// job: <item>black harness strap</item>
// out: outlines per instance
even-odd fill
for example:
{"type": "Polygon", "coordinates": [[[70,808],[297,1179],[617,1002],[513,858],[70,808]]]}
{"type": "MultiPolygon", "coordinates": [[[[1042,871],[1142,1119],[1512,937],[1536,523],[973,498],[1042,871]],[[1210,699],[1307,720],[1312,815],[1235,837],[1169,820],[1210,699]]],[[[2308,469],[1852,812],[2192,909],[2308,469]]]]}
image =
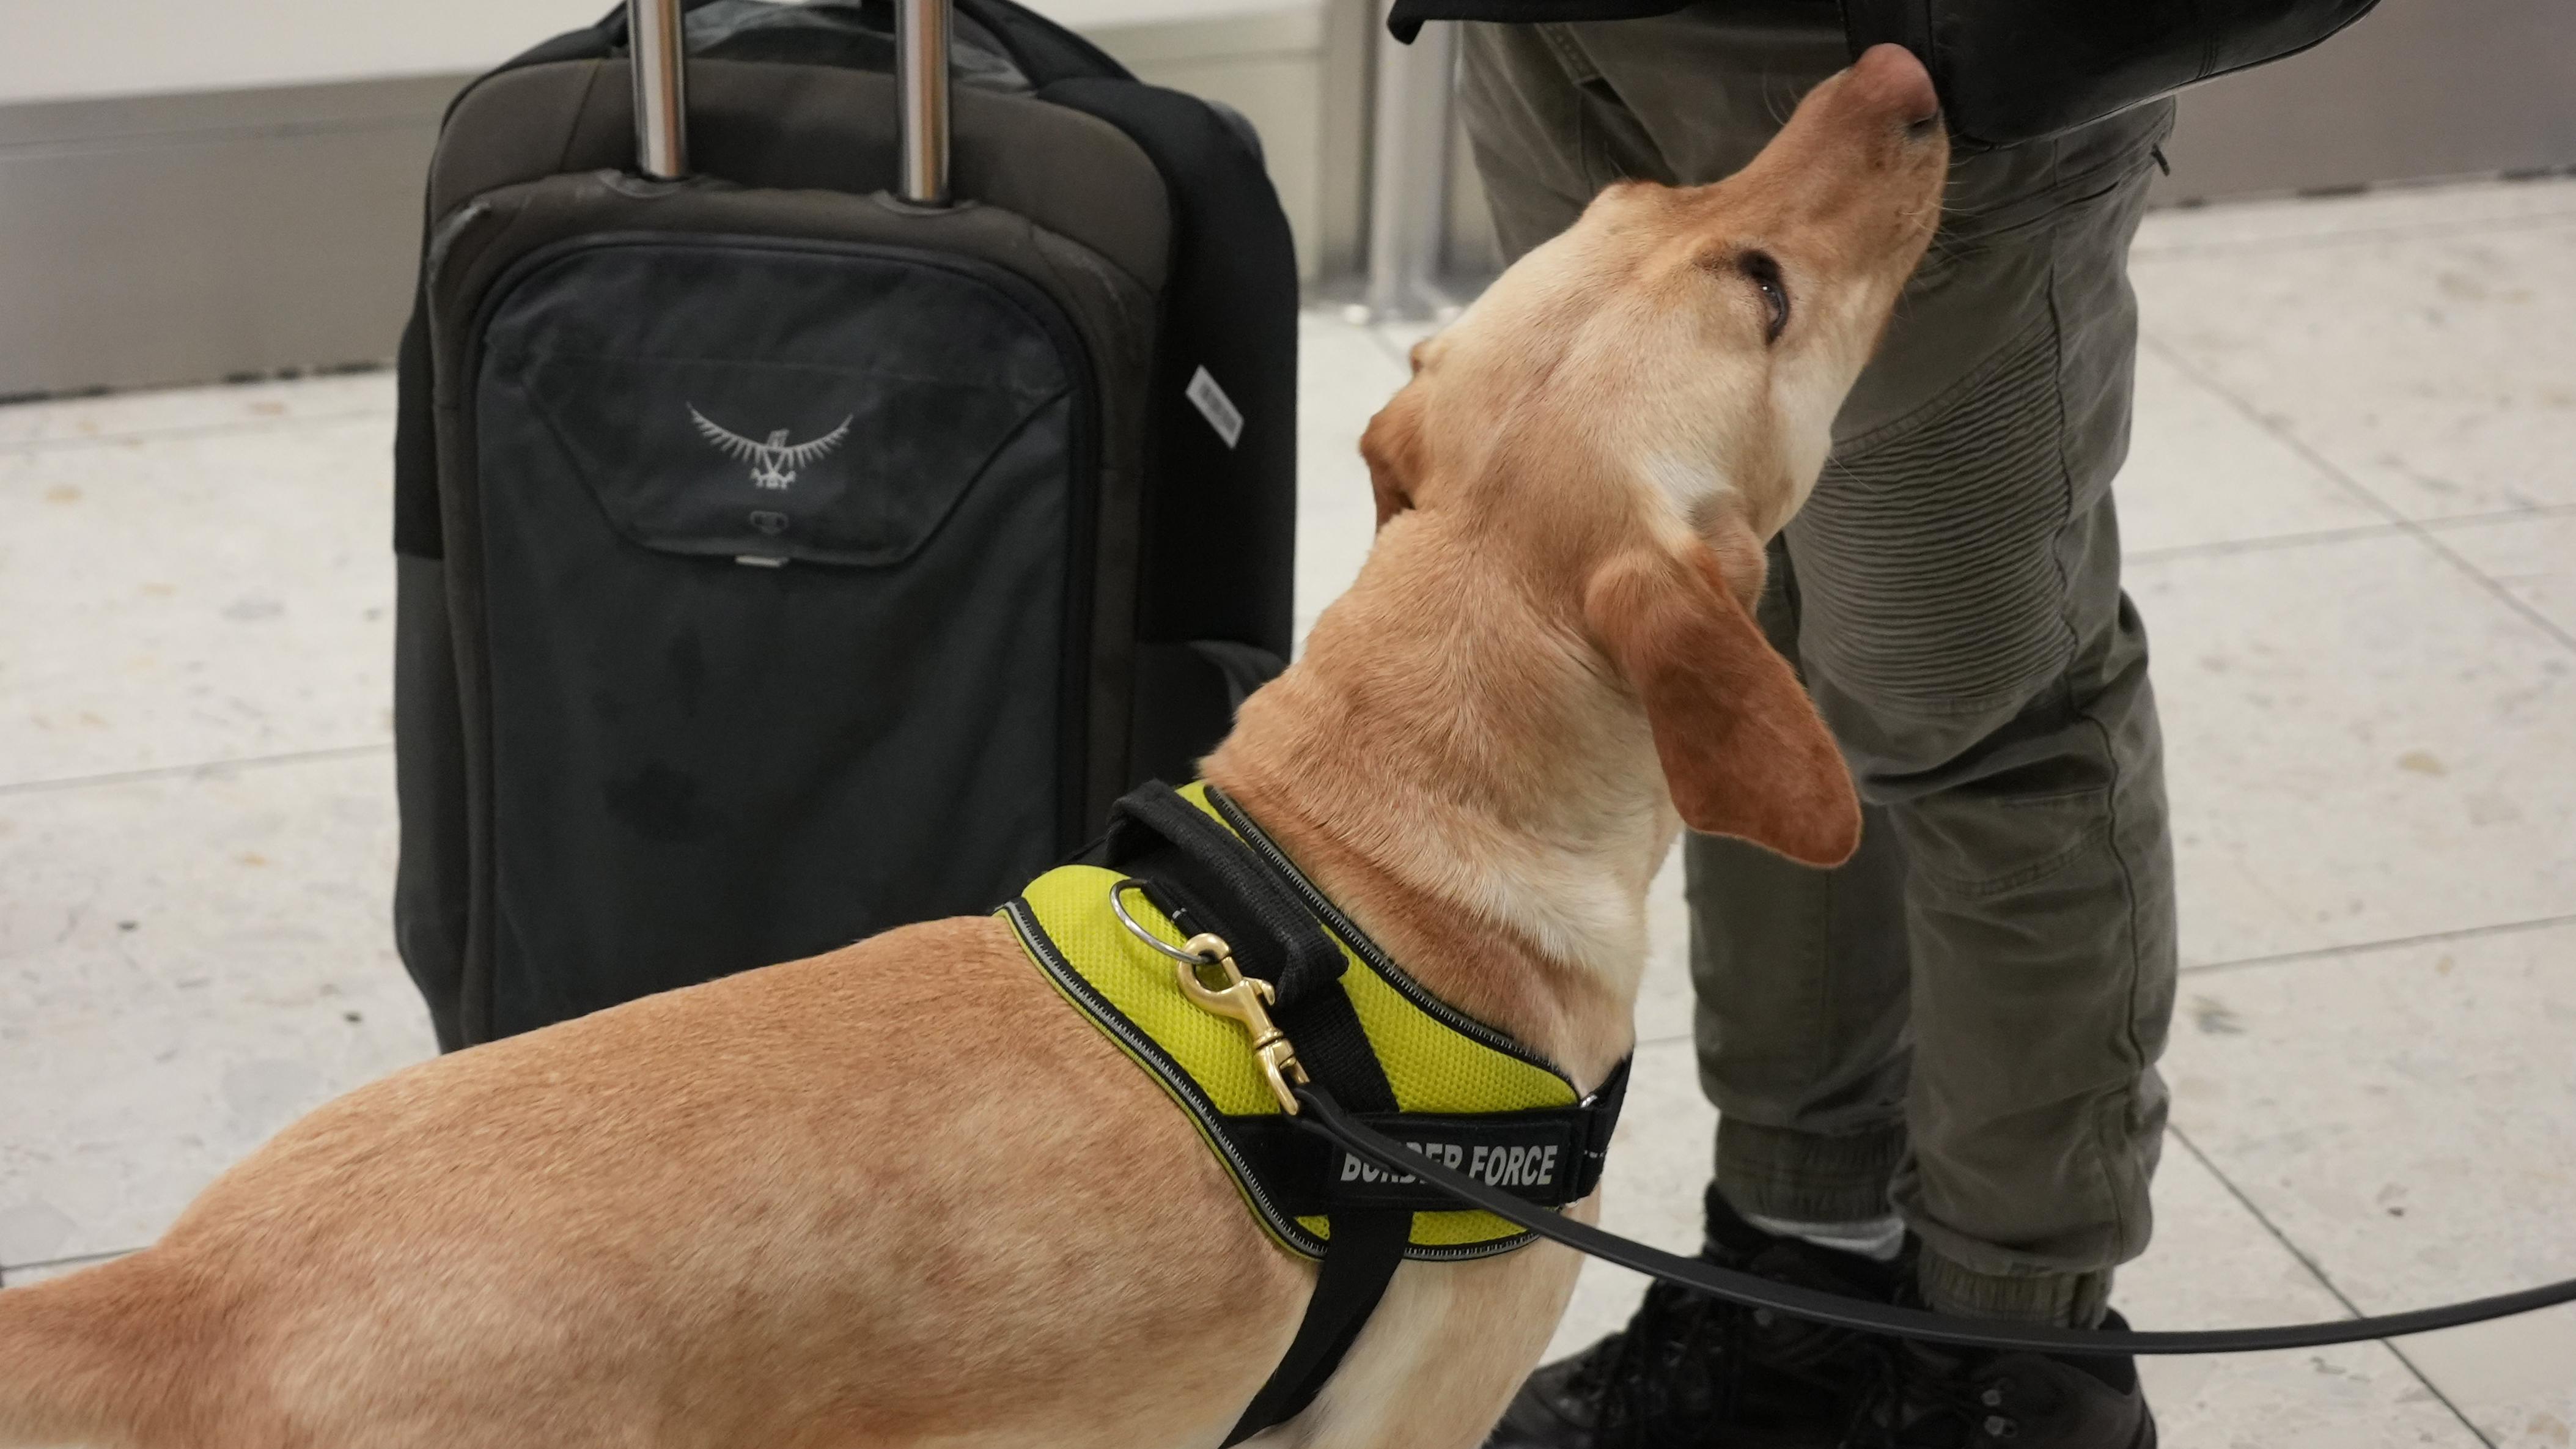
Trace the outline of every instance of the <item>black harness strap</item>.
{"type": "Polygon", "coordinates": [[[1409,1211],[1343,1210],[1331,1214],[1331,1238],[1321,1262],[1314,1292],[1291,1346],[1223,1442],[1229,1448],[1302,1412],[1327,1383],[1381,1300],[1402,1257],[1410,1235],[1412,1215],[1409,1211]]]}
{"type": "Polygon", "coordinates": [[[1114,804],[1105,841],[1106,864],[1177,890],[1187,904],[1202,906],[1214,919],[1199,928],[1235,931],[1226,938],[1244,975],[1268,979],[1277,991],[1273,1013],[1295,1010],[1317,997],[1343,998],[1333,987],[1347,966],[1342,952],[1289,887],[1227,827],[1160,781],[1149,781],[1114,804]]]}
{"type": "MultiPolygon", "coordinates": [[[[1625,1062],[1590,1096],[1570,1108],[1521,1110],[1487,1115],[1364,1114],[1359,1120],[1369,1127],[1478,1180],[1537,1206],[1560,1208],[1588,1197],[1598,1186],[1628,1076],[1625,1062]]],[[[1294,1217],[1328,1216],[1338,1207],[1398,1207],[1414,1212],[1456,1212],[1460,1205],[1443,1190],[1413,1174],[1388,1172],[1369,1159],[1311,1134],[1293,1119],[1280,1114],[1223,1118],[1223,1129],[1279,1208],[1294,1217]]]]}
{"type": "MultiPolygon", "coordinates": [[[[1243,975],[1269,980],[1275,990],[1272,1017],[1297,1048],[1299,1063],[1338,1101],[1360,1112],[1397,1113],[1397,1099],[1339,980],[1347,964],[1341,949],[1276,873],[1227,828],[1161,782],[1150,782],[1116,802],[1104,846],[1107,865],[1146,880],[1181,903],[1171,914],[1184,930],[1212,929],[1225,938],[1243,975]]],[[[1230,1447],[1302,1411],[1327,1382],[1381,1299],[1411,1239],[1410,1208],[1335,1205],[1313,1296],[1290,1348],[1224,1441],[1230,1447]]]]}

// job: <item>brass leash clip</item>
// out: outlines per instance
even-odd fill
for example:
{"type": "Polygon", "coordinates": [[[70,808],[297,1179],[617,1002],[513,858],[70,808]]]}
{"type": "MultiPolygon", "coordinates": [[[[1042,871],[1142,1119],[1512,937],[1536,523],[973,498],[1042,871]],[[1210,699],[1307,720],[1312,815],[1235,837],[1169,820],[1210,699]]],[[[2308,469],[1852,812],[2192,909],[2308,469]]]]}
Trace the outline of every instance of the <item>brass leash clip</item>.
{"type": "Polygon", "coordinates": [[[1243,976],[1226,941],[1212,933],[1200,933],[1176,948],[1149,932],[1127,912],[1122,897],[1127,888],[1142,888],[1142,882],[1129,878],[1111,888],[1113,912],[1132,933],[1174,961],[1177,981],[1184,995],[1203,1010],[1235,1020],[1246,1029],[1269,1086],[1286,1114],[1296,1116],[1300,1109],[1291,1084],[1306,1084],[1310,1078],[1298,1060],[1292,1043],[1270,1018],[1268,1008],[1276,999],[1270,982],[1243,976]]]}
{"type": "Polygon", "coordinates": [[[1198,959],[1176,964],[1177,979],[1184,994],[1202,1009],[1237,1020],[1250,1032],[1252,1049],[1261,1063],[1268,1084],[1288,1115],[1297,1115],[1299,1106],[1290,1085],[1309,1081],[1289,1039],[1271,1020],[1267,1008],[1276,998],[1270,982],[1242,976],[1227,943],[1213,934],[1202,933],[1186,942],[1183,948],[1198,959]],[[1208,976],[1215,975],[1222,984],[1211,987],[1208,976]]]}

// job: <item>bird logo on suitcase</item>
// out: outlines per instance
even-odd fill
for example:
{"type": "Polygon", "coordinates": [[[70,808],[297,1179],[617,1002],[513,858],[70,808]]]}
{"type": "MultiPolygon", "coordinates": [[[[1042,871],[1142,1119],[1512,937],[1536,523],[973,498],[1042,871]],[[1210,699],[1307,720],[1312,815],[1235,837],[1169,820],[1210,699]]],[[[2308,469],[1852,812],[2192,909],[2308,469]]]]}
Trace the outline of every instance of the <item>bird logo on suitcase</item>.
{"type": "Polygon", "coordinates": [[[786,490],[803,468],[829,455],[849,433],[855,414],[846,417],[827,434],[800,444],[788,444],[789,429],[770,430],[766,443],[740,435],[716,423],[690,404],[688,409],[699,433],[725,454],[753,465],[751,481],[759,489],[786,490]]]}

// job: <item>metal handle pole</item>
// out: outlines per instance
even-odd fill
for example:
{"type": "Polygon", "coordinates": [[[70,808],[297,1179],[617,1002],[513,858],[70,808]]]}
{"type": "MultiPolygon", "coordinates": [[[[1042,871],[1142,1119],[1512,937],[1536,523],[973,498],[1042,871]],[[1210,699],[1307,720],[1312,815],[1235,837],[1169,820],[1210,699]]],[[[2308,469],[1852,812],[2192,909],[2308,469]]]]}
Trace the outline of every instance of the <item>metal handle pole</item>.
{"type": "Polygon", "coordinates": [[[939,207],[950,205],[950,0],[896,0],[896,66],[899,94],[899,197],[916,205],[939,207]]]}
{"type": "Polygon", "coordinates": [[[688,175],[684,60],[680,0],[627,0],[639,170],[648,177],[673,181],[688,175]]]}
{"type": "Polygon", "coordinates": [[[1371,153],[1372,178],[1365,305],[1372,314],[1384,318],[1428,318],[1448,301],[1436,284],[1445,229],[1456,26],[1444,23],[1427,24],[1411,46],[1395,41],[1381,26],[1377,33],[1375,109],[1371,153]]]}

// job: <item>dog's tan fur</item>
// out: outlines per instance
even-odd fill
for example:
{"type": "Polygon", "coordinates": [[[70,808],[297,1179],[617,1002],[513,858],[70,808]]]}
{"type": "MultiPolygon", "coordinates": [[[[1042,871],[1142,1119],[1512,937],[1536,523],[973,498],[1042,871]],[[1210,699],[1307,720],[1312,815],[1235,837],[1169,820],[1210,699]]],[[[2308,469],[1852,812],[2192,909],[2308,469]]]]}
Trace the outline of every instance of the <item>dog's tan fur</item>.
{"type": "MultiPolygon", "coordinates": [[[[1214,1446],[1270,1370],[1298,1324],[1313,1273],[1266,1241],[1182,1113],[1040,979],[1002,923],[941,920],[419,1065],[317,1110],[211,1186],[152,1249],[0,1298],[0,1444],[165,1449],[569,1449],[573,1446],[1214,1446]]],[[[1363,575],[1205,765],[1422,982],[1596,1084],[1628,1048],[1648,883],[1682,820],[1827,864],[1854,848],[1859,822],[1848,776],[1791,674],[1749,622],[1764,542],[1795,510],[1822,465],[1826,427],[1933,228],[1946,155],[1921,67],[1886,47],[1819,88],[1754,167],[1713,188],[1616,187],[1417,355],[1417,372],[1366,437],[1383,526],[1363,575]],[[1767,343],[1765,299],[1738,262],[1750,247],[1776,255],[1794,301],[1787,332],[1767,343]]],[[[1574,1257],[1543,1245],[1475,1265],[1408,1265],[1324,1396],[1260,1444],[1445,1449],[1474,1445],[1541,1348],[1573,1282],[1574,1257]]]]}

